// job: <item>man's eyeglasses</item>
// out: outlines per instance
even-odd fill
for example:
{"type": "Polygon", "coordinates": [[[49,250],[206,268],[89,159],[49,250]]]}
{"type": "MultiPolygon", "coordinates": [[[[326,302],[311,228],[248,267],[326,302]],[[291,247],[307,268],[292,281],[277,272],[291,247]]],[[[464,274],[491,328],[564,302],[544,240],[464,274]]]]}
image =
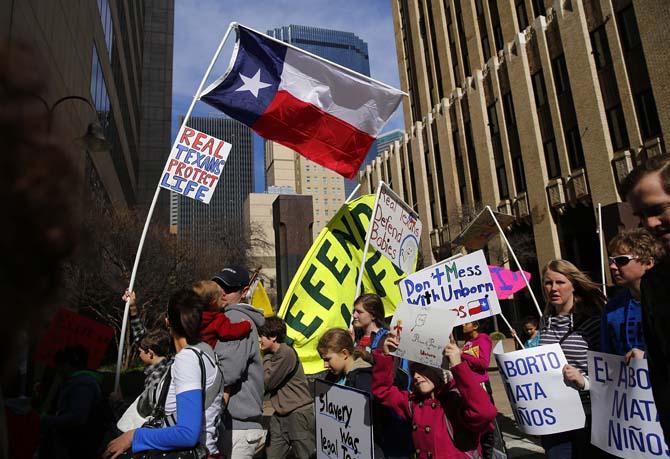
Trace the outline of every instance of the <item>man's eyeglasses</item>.
{"type": "Polygon", "coordinates": [[[632,255],[617,255],[619,256],[608,257],[609,261],[610,264],[614,263],[617,267],[621,267],[627,265],[631,260],[638,259],[639,257],[632,255]]]}
{"type": "Polygon", "coordinates": [[[228,294],[232,293],[237,292],[243,289],[245,287],[239,286],[228,286],[224,284],[225,285],[221,285],[222,288],[225,293],[228,294]]]}

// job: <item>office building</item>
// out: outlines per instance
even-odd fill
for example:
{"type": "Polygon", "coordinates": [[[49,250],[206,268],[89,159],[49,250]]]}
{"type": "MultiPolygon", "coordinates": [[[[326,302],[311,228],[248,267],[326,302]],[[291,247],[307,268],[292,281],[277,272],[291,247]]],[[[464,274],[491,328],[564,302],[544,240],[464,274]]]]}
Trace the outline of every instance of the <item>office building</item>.
{"type": "Polygon", "coordinates": [[[476,209],[486,205],[517,217],[507,236],[511,238],[529,236],[534,254],[533,266],[523,266],[534,273],[552,258],[566,258],[600,281],[600,258],[596,219],[597,205],[602,205],[605,238],[610,238],[623,226],[637,224],[618,194],[618,185],[634,165],[643,158],[665,152],[664,136],[670,133],[670,94],[668,54],[670,3],[650,0],[585,0],[581,1],[515,0],[394,0],[392,4],[401,86],[411,96],[404,106],[405,136],[390,146],[359,176],[364,188],[371,190],[381,178],[418,211],[423,222],[422,253],[426,266],[451,254],[453,240],[476,209]]]}
{"type": "MultiPolygon", "coordinates": [[[[50,111],[54,128],[71,140],[82,137],[96,117],[102,126],[109,148],[105,151],[87,151],[74,143],[71,149],[74,161],[85,176],[84,180],[94,201],[103,207],[128,208],[142,201],[140,190],[144,177],[142,170],[158,149],[165,155],[169,149],[172,73],[172,47],[174,0],[82,0],[75,6],[61,2],[27,1],[0,2],[0,37],[11,42],[26,42],[35,48],[48,72],[49,92],[44,99],[45,109],[50,111]],[[70,96],[86,99],[90,104],[70,96]]],[[[151,180],[155,188],[160,172],[151,180]]]]}
{"type": "MultiPolygon", "coordinates": [[[[314,223],[313,230],[315,236],[337,211],[348,195],[356,187],[356,180],[347,180],[338,174],[325,168],[282,146],[267,141],[266,146],[266,180],[269,185],[286,184],[291,180],[295,180],[294,188],[297,193],[313,196],[314,223]],[[290,160],[293,160],[294,174],[288,172],[290,160]]],[[[343,66],[368,76],[370,72],[367,43],[353,33],[299,25],[290,25],[269,30],[268,35],[288,43],[343,66]]]]}
{"type": "Polygon", "coordinates": [[[246,126],[234,120],[222,117],[205,117],[193,116],[187,122],[188,126],[232,144],[232,148],[223,169],[217,185],[209,205],[180,195],[173,195],[172,200],[176,196],[178,203],[172,207],[176,208],[177,214],[172,213],[171,221],[176,227],[181,242],[188,243],[195,253],[206,253],[223,235],[231,232],[235,234],[244,233],[244,219],[243,204],[253,189],[253,148],[252,131],[246,126]]]}

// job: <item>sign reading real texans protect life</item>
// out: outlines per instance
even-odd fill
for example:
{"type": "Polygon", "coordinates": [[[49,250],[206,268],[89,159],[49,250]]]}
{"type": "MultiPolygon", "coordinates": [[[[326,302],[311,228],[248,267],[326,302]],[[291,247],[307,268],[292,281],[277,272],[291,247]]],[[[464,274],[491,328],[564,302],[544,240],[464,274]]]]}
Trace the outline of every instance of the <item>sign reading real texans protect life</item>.
{"type": "Polygon", "coordinates": [[[414,270],[419,249],[419,241],[422,228],[422,224],[415,212],[384,183],[380,183],[379,195],[371,224],[370,245],[389,259],[396,266],[404,272],[408,273],[414,270]]]}
{"type": "Polygon", "coordinates": [[[186,126],[182,126],[177,138],[178,140],[170,154],[162,175],[160,183],[161,187],[204,203],[209,204],[231,149],[231,144],[186,126]]]}
{"type": "Polygon", "coordinates": [[[458,258],[441,262],[411,275],[401,281],[401,295],[407,303],[424,307],[438,306],[450,310],[455,316],[454,326],[492,316],[500,313],[500,307],[491,274],[482,250],[458,258]]]}

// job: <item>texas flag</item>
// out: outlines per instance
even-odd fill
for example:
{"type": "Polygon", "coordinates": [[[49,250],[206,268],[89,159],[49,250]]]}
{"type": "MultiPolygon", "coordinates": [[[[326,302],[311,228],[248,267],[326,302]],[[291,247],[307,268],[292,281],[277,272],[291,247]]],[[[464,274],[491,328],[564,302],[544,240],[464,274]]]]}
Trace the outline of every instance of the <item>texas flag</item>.
{"type": "Polygon", "coordinates": [[[289,147],[311,160],[348,178],[354,177],[377,135],[399,105],[403,93],[319,58],[237,24],[237,40],[231,63],[226,73],[203,92],[200,100],[222,111],[231,117],[247,125],[263,137],[289,147]]]}
{"type": "Polygon", "coordinates": [[[488,295],[483,298],[476,300],[467,302],[468,312],[471,317],[472,316],[488,310],[490,309],[490,307],[488,299],[488,295]]]}

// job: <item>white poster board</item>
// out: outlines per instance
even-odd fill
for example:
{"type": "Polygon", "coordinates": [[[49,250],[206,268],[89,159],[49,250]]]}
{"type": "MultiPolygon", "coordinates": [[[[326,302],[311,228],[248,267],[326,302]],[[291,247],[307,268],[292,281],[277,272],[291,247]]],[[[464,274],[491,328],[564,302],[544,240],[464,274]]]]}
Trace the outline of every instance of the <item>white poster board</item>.
{"type": "Polygon", "coordinates": [[[316,427],[317,459],[374,459],[373,425],[370,395],[359,390],[331,383],[317,379],[315,383],[315,413],[316,427]]]}
{"type": "Polygon", "coordinates": [[[578,429],[585,427],[585,415],[578,391],[566,385],[563,378],[562,367],[568,363],[560,346],[558,343],[506,353],[501,353],[498,347],[493,350],[518,427],[522,432],[532,435],[545,435],[578,429]]]}
{"type": "Polygon", "coordinates": [[[370,245],[392,261],[394,265],[406,273],[414,271],[419,250],[419,241],[422,228],[422,224],[415,211],[399,197],[384,183],[380,183],[379,196],[371,223],[370,245]]]}
{"type": "Polygon", "coordinates": [[[591,443],[603,450],[618,457],[636,459],[667,456],[663,433],[660,424],[657,420],[657,412],[652,393],[647,363],[646,359],[632,359],[627,366],[624,357],[588,351],[588,371],[590,378],[590,390],[592,409],[592,420],[591,443]]]}
{"type": "Polygon", "coordinates": [[[184,125],[178,134],[177,141],[171,151],[160,180],[160,186],[171,191],[208,204],[218,183],[221,173],[229,155],[232,145],[226,142],[184,125]]]}
{"type": "Polygon", "coordinates": [[[394,352],[396,356],[434,367],[441,368],[444,360],[443,351],[449,340],[456,317],[453,312],[441,305],[423,306],[410,304],[402,301],[398,306],[391,322],[391,330],[399,339],[399,348],[394,352]]]}
{"type": "Polygon", "coordinates": [[[448,309],[455,317],[454,326],[473,321],[486,318],[500,313],[500,307],[491,275],[483,251],[479,250],[470,254],[451,260],[441,262],[408,276],[400,282],[400,286],[402,298],[408,303],[420,306],[439,306],[448,309]]]}

